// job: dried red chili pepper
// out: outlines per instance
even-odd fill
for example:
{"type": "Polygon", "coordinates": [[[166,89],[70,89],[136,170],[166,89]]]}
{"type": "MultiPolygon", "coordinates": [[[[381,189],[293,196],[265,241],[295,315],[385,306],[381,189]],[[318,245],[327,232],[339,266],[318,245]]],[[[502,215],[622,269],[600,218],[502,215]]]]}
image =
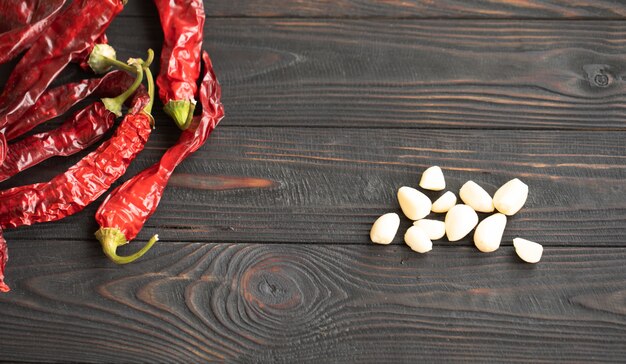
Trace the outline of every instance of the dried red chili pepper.
{"type": "MultiPolygon", "coordinates": [[[[0,292],[6,292],[10,289],[4,282],[4,269],[8,258],[6,242],[2,236],[2,229],[41,222],[52,221],[74,214],[96,199],[109,188],[111,184],[124,173],[129,163],[143,147],[151,130],[153,120],[150,114],[154,95],[152,78],[148,67],[152,59],[152,53],[150,49],[148,60],[144,66],[136,69],[137,78],[129,90],[115,98],[121,103],[136,88],[131,104],[132,108],[120,124],[114,136],[65,172],[57,176],[48,182],[13,188],[0,192],[0,292]],[[140,85],[144,70],[148,79],[148,92],[140,85]]],[[[115,104],[110,101],[102,104],[115,104]]]]}
{"type": "MultiPolygon", "coordinates": [[[[123,0],[74,0],[50,25],[37,39],[16,66],[10,76],[0,97],[0,130],[12,120],[18,120],[39,98],[52,81],[65,67],[71,61],[84,59],[86,52],[90,51],[94,43],[104,32],[112,20],[123,8],[123,0]]],[[[3,134],[0,134],[0,158],[6,153],[6,142],[3,134]]]]}
{"type": "Polygon", "coordinates": [[[6,125],[3,131],[7,140],[11,140],[26,133],[38,125],[65,113],[72,107],[92,94],[101,97],[110,97],[119,94],[130,87],[134,79],[122,71],[112,71],[100,78],[85,79],[78,82],[70,83],[47,90],[28,111],[20,120],[6,125]]]}
{"type": "Polygon", "coordinates": [[[9,145],[6,158],[0,168],[0,181],[4,181],[18,173],[54,156],[68,156],[76,153],[95,143],[111,128],[115,120],[115,115],[111,112],[100,102],[95,102],[74,114],[59,127],[53,130],[36,134],[9,145]]]}
{"type": "Polygon", "coordinates": [[[2,228],[0,230],[0,292],[7,292],[11,289],[4,283],[4,273],[7,261],[8,261],[8,253],[6,241],[3,236],[2,228]]]}
{"type": "Polygon", "coordinates": [[[124,174],[129,164],[142,149],[151,131],[151,117],[144,113],[127,114],[118,127],[114,136],[65,172],[48,182],[16,187],[0,192],[0,227],[6,228],[58,220],[80,211],[106,191],[114,181],[124,174]]]}
{"type": "Polygon", "coordinates": [[[7,228],[57,220],[78,212],[101,195],[125,172],[127,167],[144,145],[151,131],[152,119],[150,112],[152,103],[153,87],[149,70],[146,65],[143,69],[140,65],[137,70],[139,81],[145,71],[149,82],[148,95],[140,88],[133,101],[133,109],[124,117],[113,136],[62,174],[58,175],[48,182],[16,187],[0,192],[0,228],[7,228]],[[143,106],[142,110],[137,108],[143,106]]]}
{"type": "Polygon", "coordinates": [[[143,255],[158,239],[157,235],[153,236],[143,248],[134,254],[126,257],[117,255],[116,248],[134,239],[150,216],[154,213],[160,201],[163,192],[174,169],[187,157],[203,145],[210,133],[216,126],[224,114],[223,108],[220,102],[221,90],[213,71],[211,62],[207,53],[203,52],[202,56],[205,64],[206,73],[202,82],[200,92],[200,99],[203,109],[201,117],[195,117],[190,127],[183,132],[176,144],[169,148],[157,163],[133,177],[117,188],[109,195],[96,212],[96,220],[101,228],[96,233],[96,237],[101,243],[105,254],[116,263],[121,264],[130,263],[143,255]]]}
{"type": "Polygon", "coordinates": [[[81,0],[76,0],[60,14],[37,40],[16,66],[10,76],[0,97],[2,108],[0,112],[0,126],[4,126],[9,118],[17,118],[26,111],[28,107],[32,106],[56,76],[73,60],[82,60],[101,36],[115,16],[123,9],[123,0],[103,0],[99,1],[81,0]]]}
{"type": "Polygon", "coordinates": [[[193,115],[195,104],[194,96],[197,91],[196,81],[200,72],[200,55],[205,17],[204,9],[202,0],[154,0],[158,10],[164,34],[164,43],[161,54],[161,61],[160,72],[157,78],[157,83],[160,98],[165,106],[164,111],[172,117],[178,126],[183,130],[188,127],[193,115]]]}
{"type": "Polygon", "coordinates": [[[64,5],[65,0],[4,0],[0,2],[0,64],[4,63],[14,58],[27,48],[51,23],[64,5]]]}
{"type": "MultiPolygon", "coordinates": [[[[9,145],[7,155],[4,162],[0,167],[0,182],[53,156],[67,156],[82,150],[100,139],[113,125],[115,117],[114,110],[108,110],[102,102],[96,102],[80,110],[67,119],[61,126],[53,130],[33,135],[9,145]]],[[[78,94],[82,97],[92,92],[96,93],[101,96],[109,97],[115,94],[123,94],[112,100],[121,104],[122,100],[128,97],[133,91],[133,78],[123,71],[114,71],[101,78],[73,84],[75,86],[80,85],[78,94]],[[123,93],[124,89],[129,90],[123,93]]],[[[69,104],[77,102],[77,92],[72,92],[63,99],[61,94],[57,95],[56,88],[43,95],[33,107],[33,113],[26,119],[27,123],[17,125],[22,128],[32,128],[37,124],[53,117],[61,111],[57,108],[49,107],[39,104],[48,98],[59,101],[61,107],[65,109],[69,108],[69,104]],[[40,116],[33,119],[33,115],[40,116]]],[[[57,88],[64,91],[67,87],[62,86],[57,88]]],[[[138,80],[134,80],[138,84],[138,80]]]]}

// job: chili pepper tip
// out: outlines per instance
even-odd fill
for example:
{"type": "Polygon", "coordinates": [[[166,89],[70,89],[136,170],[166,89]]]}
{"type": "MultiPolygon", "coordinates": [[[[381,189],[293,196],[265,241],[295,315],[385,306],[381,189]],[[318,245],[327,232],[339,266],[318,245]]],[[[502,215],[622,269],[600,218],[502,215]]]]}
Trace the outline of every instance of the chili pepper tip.
{"type": "Polygon", "coordinates": [[[129,243],[128,242],[122,231],[117,228],[100,228],[95,234],[96,238],[101,242],[104,253],[115,263],[118,264],[127,264],[132,262],[144,255],[158,240],[158,235],[154,235],[146,244],[142,249],[131,255],[127,256],[121,256],[117,255],[116,251],[119,246],[129,243]]]}

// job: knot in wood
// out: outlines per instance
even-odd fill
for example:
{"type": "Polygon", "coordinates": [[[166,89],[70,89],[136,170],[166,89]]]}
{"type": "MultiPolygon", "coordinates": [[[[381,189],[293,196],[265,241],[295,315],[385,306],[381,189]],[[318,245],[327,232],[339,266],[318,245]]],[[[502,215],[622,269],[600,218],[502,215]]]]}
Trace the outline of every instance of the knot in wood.
{"type": "Polygon", "coordinates": [[[609,85],[610,81],[608,75],[604,74],[596,74],[594,78],[594,83],[599,87],[606,87],[609,85]]]}
{"type": "Polygon", "coordinates": [[[305,297],[303,292],[316,292],[313,284],[302,270],[286,261],[262,261],[249,267],[243,275],[241,284],[247,304],[251,306],[256,310],[262,311],[265,315],[276,316],[290,315],[290,311],[298,312],[307,304],[304,301],[313,297],[305,297]]]}
{"type": "Polygon", "coordinates": [[[611,86],[613,82],[612,70],[610,66],[606,64],[588,64],[583,66],[583,70],[585,71],[589,84],[593,87],[606,88],[611,86]]]}

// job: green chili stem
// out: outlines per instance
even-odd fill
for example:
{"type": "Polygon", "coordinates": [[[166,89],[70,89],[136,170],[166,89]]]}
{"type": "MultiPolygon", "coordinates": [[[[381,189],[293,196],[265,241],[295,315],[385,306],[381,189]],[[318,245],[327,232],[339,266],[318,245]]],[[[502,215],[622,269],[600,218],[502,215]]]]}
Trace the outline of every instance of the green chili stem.
{"type": "Polygon", "coordinates": [[[146,113],[150,115],[154,101],[154,82],[152,74],[149,68],[148,67],[144,67],[147,83],[148,81],[148,92],[150,99],[150,100],[143,110],[146,113]]]}
{"type": "Polygon", "coordinates": [[[121,256],[117,255],[116,251],[110,251],[105,253],[111,260],[117,264],[127,264],[132,262],[144,255],[158,240],[158,235],[154,235],[146,244],[144,247],[135,253],[128,256],[121,256]]]}
{"type": "Polygon", "coordinates": [[[137,75],[133,83],[126,91],[119,95],[114,98],[102,98],[101,100],[108,110],[112,112],[117,116],[121,116],[121,112],[122,106],[127,99],[134,93],[142,82],[144,74],[142,64],[136,64],[134,68],[137,75]]]}
{"type": "MultiPolygon", "coordinates": [[[[137,74],[137,68],[125,63],[118,60],[103,56],[102,55],[103,60],[110,66],[126,71],[133,74],[137,74]]],[[[154,52],[152,49],[148,49],[148,54],[147,58],[144,62],[145,67],[149,67],[154,59],[154,52]]]]}
{"type": "Polygon", "coordinates": [[[154,59],[154,52],[152,49],[148,49],[147,54],[148,52],[147,58],[144,63],[145,68],[146,67],[149,67],[152,63],[154,59]]]}
{"type": "Polygon", "coordinates": [[[154,100],[154,82],[152,74],[149,68],[154,59],[154,52],[152,49],[148,49],[147,53],[147,57],[142,66],[145,74],[148,85],[148,92],[150,100],[143,110],[146,114],[151,115],[151,111],[153,106],[154,100]]]}
{"type": "Polygon", "coordinates": [[[154,235],[146,244],[144,247],[135,253],[128,256],[119,256],[116,251],[118,247],[128,243],[123,233],[118,228],[100,228],[95,234],[96,238],[101,242],[104,254],[117,264],[127,264],[132,262],[144,255],[158,240],[158,235],[154,235]]]}
{"type": "Polygon", "coordinates": [[[123,62],[119,61],[119,60],[106,57],[101,57],[111,66],[125,71],[133,74],[137,74],[138,71],[137,68],[123,62]]]}

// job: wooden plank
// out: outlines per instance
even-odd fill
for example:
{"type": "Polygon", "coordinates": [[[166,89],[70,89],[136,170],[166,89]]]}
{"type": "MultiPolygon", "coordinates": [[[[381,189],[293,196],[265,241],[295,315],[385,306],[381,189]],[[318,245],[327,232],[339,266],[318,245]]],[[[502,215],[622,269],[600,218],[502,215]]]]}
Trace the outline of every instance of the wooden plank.
{"type": "MultiPolygon", "coordinates": [[[[212,19],[206,26],[205,48],[209,49],[224,89],[224,100],[230,125],[362,127],[469,128],[626,129],[626,22],[560,21],[442,21],[390,20],[212,19]]],[[[146,48],[160,49],[161,37],[158,22],[145,18],[121,18],[116,21],[108,33],[112,43],[124,57],[141,55],[146,48]]]]}
{"type": "MultiPolygon", "coordinates": [[[[205,47],[210,50],[224,89],[224,99],[230,125],[366,127],[469,128],[624,129],[626,125],[626,72],[623,66],[626,62],[626,22],[548,21],[511,22],[507,21],[387,21],[365,20],[357,21],[273,19],[215,19],[207,26],[205,47]]],[[[109,31],[111,42],[119,50],[120,58],[143,55],[141,49],[161,49],[161,37],[158,22],[145,18],[118,18],[109,31]]],[[[0,66],[0,81],[6,77],[11,65],[0,66]]]]}
{"type": "Polygon", "coordinates": [[[404,246],[337,246],[230,244],[157,244],[145,259],[128,266],[116,266],[106,260],[91,241],[42,243],[33,241],[14,244],[8,272],[14,291],[0,296],[0,350],[5,361],[118,362],[140,361],[151,362],[316,362],[323,357],[325,362],[405,362],[454,360],[480,362],[618,362],[626,356],[626,313],[624,306],[626,279],[626,248],[547,248],[543,261],[534,266],[520,262],[509,246],[487,256],[465,247],[437,247],[426,256],[414,253],[404,246]]]}
{"type": "MultiPolygon", "coordinates": [[[[301,17],[305,18],[318,17],[348,18],[363,17],[390,18],[476,18],[505,19],[517,18],[532,19],[626,19],[626,6],[623,2],[614,0],[579,0],[575,1],[561,0],[524,1],[514,0],[474,0],[470,1],[450,0],[410,0],[406,1],[392,0],[387,1],[367,0],[327,0],[305,1],[273,0],[204,0],[207,17],[301,17]]],[[[150,0],[130,0],[121,16],[152,16],[156,13],[150,0]]]]}
{"type": "MultiPolygon", "coordinates": [[[[227,118],[201,150],[185,161],[175,173],[159,208],[140,237],[143,241],[156,232],[165,241],[344,243],[368,244],[370,226],[378,215],[399,210],[394,193],[403,185],[416,186],[423,170],[432,165],[439,165],[444,169],[449,189],[457,193],[461,185],[472,178],[492,194],[501,184],[517,176],[530,186],[529,198],[523,210],[510,219],[504,237],[504,245],[510,245],[513,237],[520,236],[554,246],[625,246],[626,226],[626,132],[600,132],[452,130],[378,129],[254,128],[229,127],[227,118]]],[[[88,240],[97,228],[92,218],[97,205],[82,213],[59,222],[5,231],[5,237],[11,242],[54,237],[75,240],[88,240]]],[[[128,175],[133,175],[157,160],[178,133],[164,115],[159,114],[155,132],[146,149],[132,165],[128,175]]],[[[80,156],[51,160],[41,167],[1,184],[0,188],[49,179],[76,161],[80,156]]],[[[405,219],[395,242],[401,244],[403,232],[410,224],[405,219]]],[[[468,237],[459,244],[472,246],[468,237]]],[[[439,193],[430,193],[432,199],[439,193]]]]}

